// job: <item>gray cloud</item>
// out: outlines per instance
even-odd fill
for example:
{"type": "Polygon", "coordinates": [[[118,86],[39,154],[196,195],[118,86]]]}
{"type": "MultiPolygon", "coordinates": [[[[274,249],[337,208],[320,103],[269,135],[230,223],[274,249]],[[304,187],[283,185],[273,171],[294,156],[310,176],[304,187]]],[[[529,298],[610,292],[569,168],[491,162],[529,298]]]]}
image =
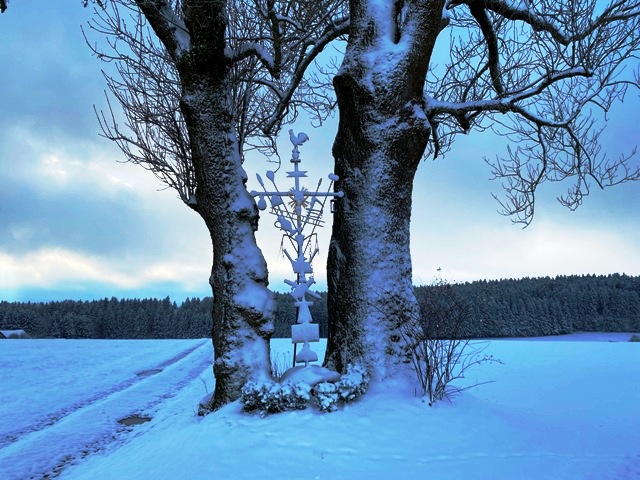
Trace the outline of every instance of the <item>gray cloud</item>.
{"type": "Polygon", "coordinates": [[[149,225],[145,213],[136,208],[136,199],[133,194],[121,193],[115,200],[85,193],[81,196],[74,192],[54,194],[44,194],[27,184],[4,184],[0,182],[0,249],[10,253],[22,253],[44,247],[63,247],[74,250],[111,255],[118,251],[123,251],[143,249],[149,225]]]}
{"type": "MultiPolygon", "coordinates": [[[[118,165],[119,152],[109,143],[99,139],[92,103],[102,103],[104,84],[100,71],[101,65],[84,43],[79,27],[92,13],[75,2],[63,6],[48,0],[12,3],[12,9],[0,17],[0,251],[10,266],[0,273],[11,298],[29,300],[84,298],[209,295],[208,281],[211,253],[209,237],[200,219],[171,194],[155,192],[159,185],[149,173],[135,167],[118,165]]],[[[494,155],[505,148],[504,140],[474,131],[467,136],[460,136],[446,158],[425,162],[419,169],[414,190],[413,240],[415,281],[429,281],[438,266],[452,273],[453,281],[553,273],[554,269],[576,273],[631,267],[628,274],[639,274],[637,253],[640,249],[640,185],[627,185],[601,192],[596,189],[576,213],[569,213],[554,201],[569,185],[545,186],[539,191],[537,216],[533,226],[523,232],[495,212],[499,207],[490,193],[502,194],[499,182],[489,182],[490,173],[481,157],[494,155]]],[[[331,149],[338,121],[332,118],[322,129],[313,129],[301,120],[292,128],[306,131],[312,139],[302,153],[313,180],[332,171],[331,149]]],[[[630,96],[625,108],[612,112],[603,147],[615,157],[640,142],[637,122],[628,121],[638,113],[638,96],[630,96]]],[[[273,220],[263,215],[259,235],[264,253],[268,257],[273,289],[286,288],[283,279],[290,276],[290,264],[279,255],[280,235],[272,226],[273,220]]],[[[322,283],[331,221],[322,233],[316,278],[322,283]]],[[[251,179],[268,168],[259,157],[248,161],[251,179]]],[[[285,136],[281,142],[285,171],[290,147],[285,136]]]]}

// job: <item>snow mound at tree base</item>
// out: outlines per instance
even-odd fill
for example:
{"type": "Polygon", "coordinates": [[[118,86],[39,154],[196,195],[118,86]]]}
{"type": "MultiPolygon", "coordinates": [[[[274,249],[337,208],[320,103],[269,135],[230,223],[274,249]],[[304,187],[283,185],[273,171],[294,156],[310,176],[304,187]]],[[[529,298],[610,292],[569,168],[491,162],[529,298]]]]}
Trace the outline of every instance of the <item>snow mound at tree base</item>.
{"type": "Polygon", "coordinates": [[[312,387],[322,382],[337,382],[342,377],[339,373],[317,365],[310,365],[306,366],[299,366],[288,369],[282,376],[279,383],[288,383],[290,384],[305,383],[312,387]]]}

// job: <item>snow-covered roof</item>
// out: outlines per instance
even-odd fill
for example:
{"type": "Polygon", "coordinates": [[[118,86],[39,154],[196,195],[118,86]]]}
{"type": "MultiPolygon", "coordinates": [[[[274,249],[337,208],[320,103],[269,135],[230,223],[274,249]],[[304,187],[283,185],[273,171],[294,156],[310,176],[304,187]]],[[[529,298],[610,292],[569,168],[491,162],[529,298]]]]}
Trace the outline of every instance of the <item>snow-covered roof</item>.
{"type": "Polygon", "coordinates": [[[23,330],[20,329],[16,330],[0,330],[0,338],[9,338],[13,336],[25,336],[26,334],[27,333],[23,330]]]}

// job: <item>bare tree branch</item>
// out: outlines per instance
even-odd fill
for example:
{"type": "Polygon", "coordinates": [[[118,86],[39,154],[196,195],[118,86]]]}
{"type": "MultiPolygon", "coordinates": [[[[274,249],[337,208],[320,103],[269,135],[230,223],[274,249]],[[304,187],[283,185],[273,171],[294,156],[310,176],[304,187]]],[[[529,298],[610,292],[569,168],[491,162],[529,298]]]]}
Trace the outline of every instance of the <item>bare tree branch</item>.
{"type": "Polygon", "coordinates": [[[334,23],[320,36],[316,39],[314,43],[308,45],[309,48],[302,54],[298,60],[289,85],[287,89],[282,92],[280,100],[273,114],[265,123],[264,131],[267,135],[272,132],[277,124],[279,119],[283,116],[306,73],[311,64],[316,60],[318,56],[326,47],[330,43],[348,31],[349,25],[349,18],[343,18],[334,23]]]}
{"type": "Polygon", "coordinates": [[[640,90],[640,69],[629,72],[628,67],[637,63],[640,46],[640,2],[612,1],[598,10],[597,2],[582,0],[551,1],[547,0],[528,0],[517,4],[504,0],[455,0],[449,2],[451,55],[450,63],[429,75],[425,92],[425,112],[437,132],[432,132],[433,144],[428,151],[437,155],[447,152],[455,136],[471,129],[490,129],[511,141],[506,157],[488,161],[495,179],[503,179],[507,199],[501,202],[502,214],[513,216],[514,221],[528,226],[534,215],[535,191],[544,182],[574,181],[572,185],[558,201],[567,207],[575,210],[589,193],[591,183],[602,188],[640,179],[640,167],[632,163],[636,149],[612,159],[602,151],[599,140],[607,114],[614,102],[623,100],[630,88],[640,90]]]}
{"type": "Polygon", "coordinates": [[[108,50],[100,49],[85,37],[93,52],[104,61],[113,65],[109,73],[103,70],[108,89],[113,97],[122,108],[124,123],[120,124],[108,95],[106,97],[108,112],[95,110],[103,135],[116,143],[124,154],[126,161],[139,165],[150,171],[164,184],[177,191],[181,200],[192,208],[196,208],[195,193],[195,181],[187,130],[179,107],[180,87],[173,59],[152,37],[143,18],[132,4],[117,6],[111,2],[107,9],[96,9],[91,27],[94,31],[108,35],[108,50]]]}
{"type": "MultiPolygon", "coordinates": [[[[104,136],[116,142],[127,160],[151,171],[164,184],[176,190],[183,202],[196,210],[195,181],[188,135],[180,107],[181,87],[176,65],[190,49],[190,30],[182,18],[180,1],[118,0],[109,2],[102,8],[97,8],[89,27],[107,41],[100,46],[91,40],[85,31],[85,39],[96,56],[112,66],[103,71],[111,95],[122,108],[122,113],[115,113],[112,102],[107,98],[108,113],[96,111],[104,136]]],[[[233,12],[228,21],[225,54],[232,70],[232,93],[233,111],[237,112],[236,126],[239,143],[246,150],[256,148],[267,154],[276,152],[275,135],[279,130],[282,122],[295,120],[298,108],[310,109],[321,122],[336,102],[327,89],[330,85],[330,72],[309,72],[317,57],[331,42],[347,31],[348,21],[344,16],[344,3],[339,0],[325,0],[314,9],[302,8],[294,2],[273,0],[249,2],[239,0],[230,2],[229,10],[233,12]]]]}

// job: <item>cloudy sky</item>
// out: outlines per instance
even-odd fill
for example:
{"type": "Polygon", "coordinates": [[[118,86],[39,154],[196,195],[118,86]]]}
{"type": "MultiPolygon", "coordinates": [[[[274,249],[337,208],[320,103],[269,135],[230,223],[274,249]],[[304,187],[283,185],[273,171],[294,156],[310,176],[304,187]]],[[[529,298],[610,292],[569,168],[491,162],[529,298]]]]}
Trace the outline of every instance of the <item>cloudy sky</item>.
{"type": "MultiPolygon", "coordinates": [[[[212,247],[202,220],[145,170],[125,163],[118,149],[100,136],[92,105],[104,106],[101,63],[90,55],[79,28],[89,17],[92,9],[83,9],[79,1],[59,3],[42,0],[14,0],[0,21],[0,301],[34,301],[115,297],[170,297],[179,301],[185,297],[210,295],[208,282],[212,247]]],[[[458,142],[444,160],[422,162],[415,187],[412,227],[415,284],[431,282],[438,268],[452,281],[617,272],[640,276],[640,185],[627,185],[593,193],[575,213],[567,210],[555,202],[556,187],[541,188],[534,223],[524,230],[496,212],[499,206],[490,194],[501,192],[499,183],[489,181],[490,171],[481,158],[505,151],[502,140],[474,132],[458,142]]],[[[639,100],[636,92],[612,112],[603,147],[613,155],[629,151],[640,142],[639,100]]],[[[310,185],[332,170],[331,146],[336,127],[335,119],[317,131],[302,121],[293,128],[307,132],[312,139],[302,149],[303,166],[310,171],[310,185]]],[[[292,278],[288,262],[279,255],[280,241],[272,219],[263,218],[258,239],[269,264],[271,287],[285,291],[284,278],[292,278]]],[[[320,238],[321,255],[314,265],[321,289],[326,288],[324,271],[329,229],[320,238]]],[[[251,157],[245,165],[251,177],[269,168],[263,159],[251,157]]]]}

